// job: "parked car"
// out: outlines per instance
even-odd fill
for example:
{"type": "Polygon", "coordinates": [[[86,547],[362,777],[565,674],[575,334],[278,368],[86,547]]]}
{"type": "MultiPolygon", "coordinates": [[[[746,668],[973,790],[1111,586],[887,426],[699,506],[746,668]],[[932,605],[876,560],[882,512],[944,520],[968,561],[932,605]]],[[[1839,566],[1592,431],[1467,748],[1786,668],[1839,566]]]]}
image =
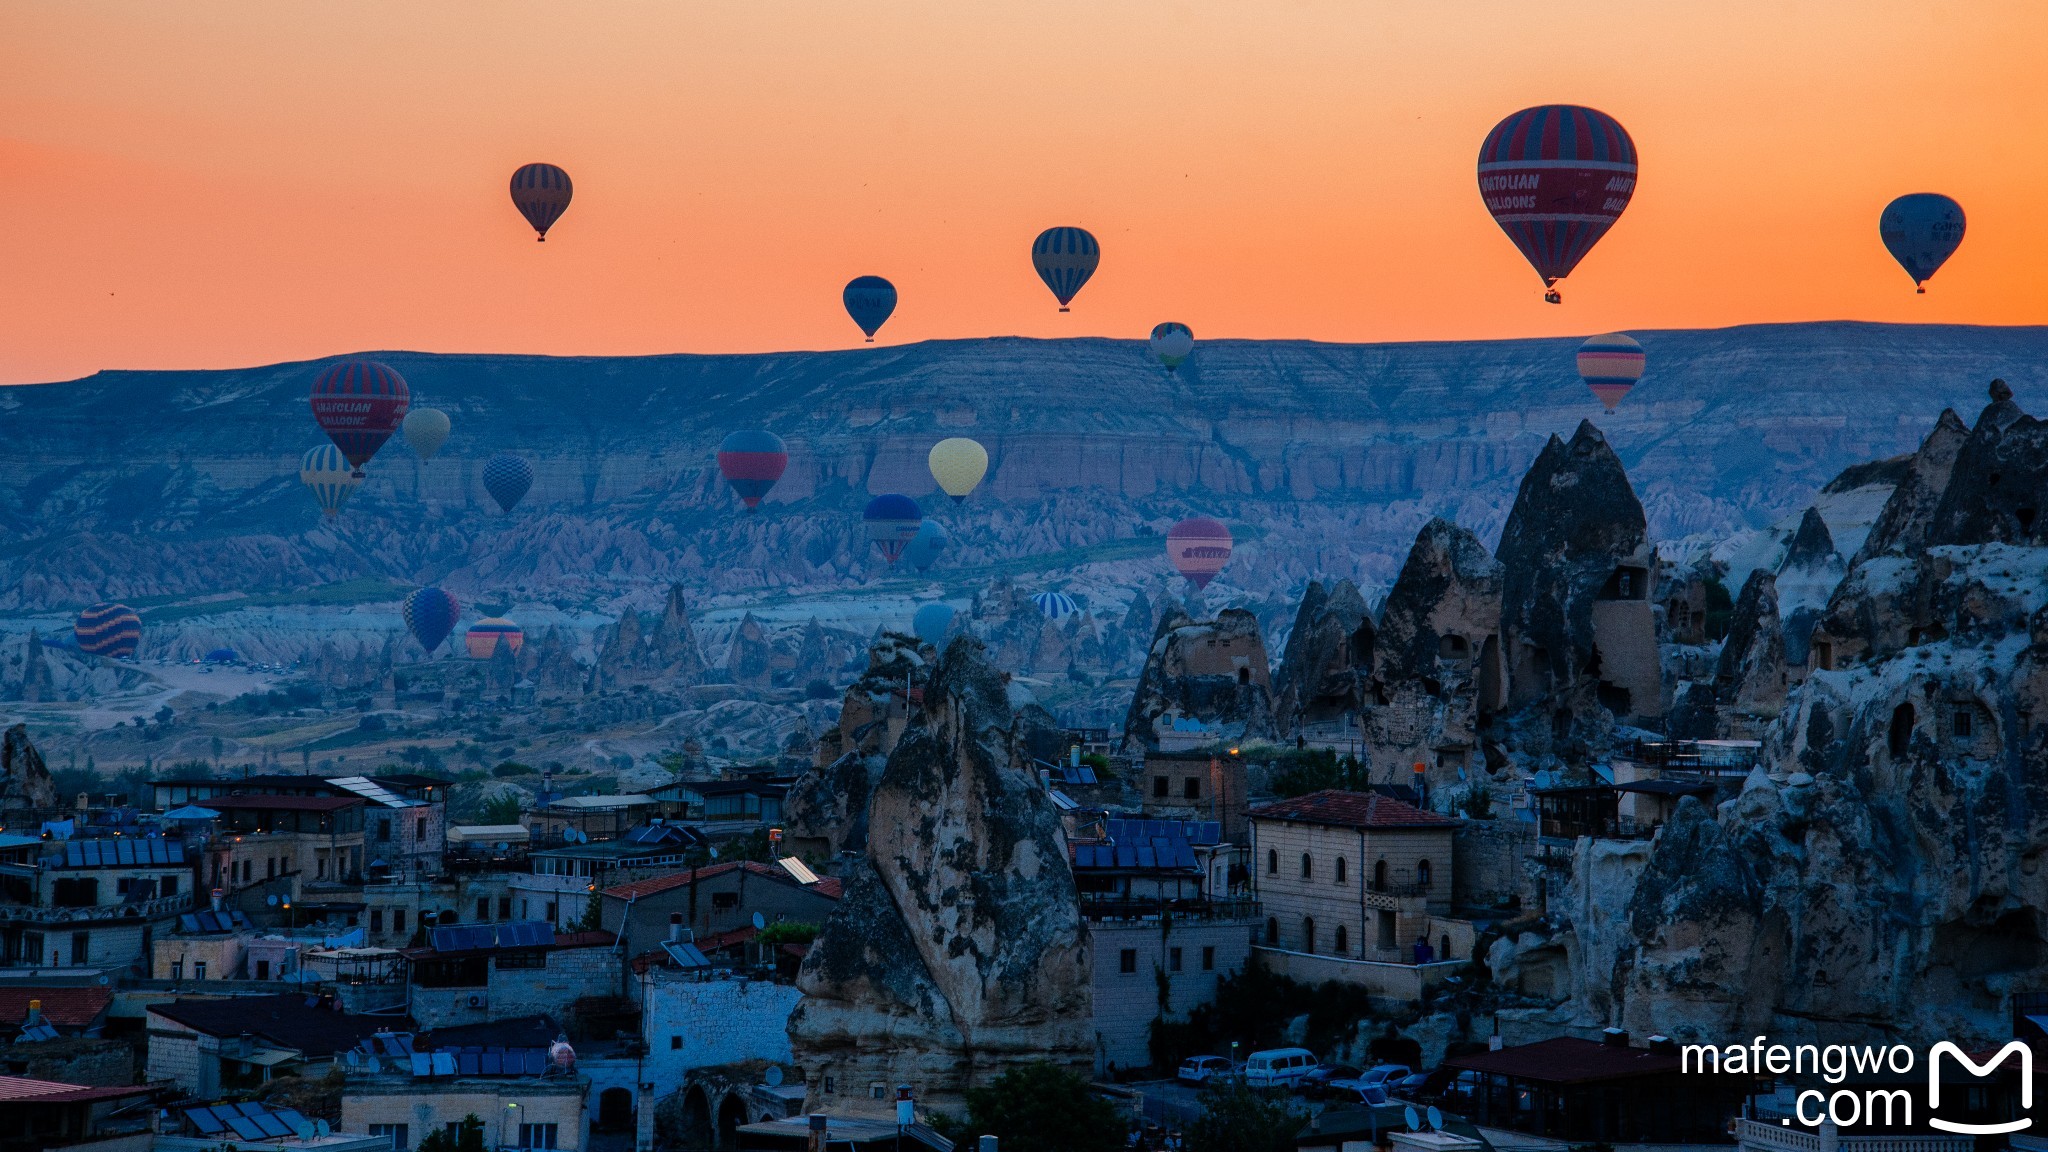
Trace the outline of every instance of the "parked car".
{"type": "Polygon", "coordinates": [[[1389,1086],[1389,1093],[1409,1097],[1414,1097],[1424,1093],[1431,1078],[1430,1074],[1417,1072],[1403,1078],[1397,1083],[1389,1086]]]}
{"type": "Polygon", "coordinates": [[[1334,1085],[1325,1089],[1323,1098],[1337,1104],[1354,1104],[1371,1107],[1387,1104],[1389,1100],[1388,1094],[1383,1088],[1368,1086],[1353,1086],[1339,1087],[1334,1085]]]}
{"type": "Polygon", "coordinates": [[[1205,1085],[1228,1077],[1232,1069],[1228,1058],[1213,1055],[1191,1057],[1181,1062],[1175,1076],[1179,1082],[1199,1086],[1205,1085]]]}
{"type": "Polygon", "coordinates": [[[1337,1064],[1319,1064],[1299,1079],[1295,1086],[1296,1091],[1309,1098],[1321,1098],[1333,1081],[1356,1079],[1362,1071],[1352,1066],[1337,1064]]]}
{"type": "Polygon", "coordinates": [[[1243,1068],[1243,1077],[1246,1084],[1253,1087],[1290,1087],[1317,1066],[1318,1061],[1308,1050],[1300,1048],[1284,1048],[1253,1052],[1243,1068]]]}
{"type": "Polygon", "coordinates": [[[1384,1064],[1375,1066],[1354,1078],[1331,1081],[1329,1086],[1334,1089],[1351,1090],[1369,1088],[1389,1093],[1400,1083],[1413,1073],[1407,1065],[1384,1064]]]}

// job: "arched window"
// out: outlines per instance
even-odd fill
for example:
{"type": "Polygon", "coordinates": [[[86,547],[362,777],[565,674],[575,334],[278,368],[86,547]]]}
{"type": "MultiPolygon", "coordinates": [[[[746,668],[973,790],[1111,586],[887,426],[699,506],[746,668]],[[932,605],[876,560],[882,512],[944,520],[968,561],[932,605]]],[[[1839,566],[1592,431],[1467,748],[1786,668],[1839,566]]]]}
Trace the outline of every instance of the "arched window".
{"type": "Polygon", "coordinates": [[[1302,951],[1309,953],[1315,953],[1315,923],[1313,917],[1305,917],[1303,921],[1303,934],[1302,951]]]}
{"type": "Polygon", "coordinates": [[[1303,853],[1301,857],[1301,879],[1312,879],[1312,856],[1308,853],[1303,853]]]}
{"type": "Polygon", "coordinates": [[[1237,670],[1236,676],[1238,684],[1243,685],[1249,685],[1251,682],[1251,673],[1249,667],[1242,667],[1237,670]]]}
{"type": "Polygon", "coordinates": [[[1277,945],[1279,941],[1279,932],[1277,918],[1269,917],[1266,923],[1266,941],[1268,945],[1277,945]]]}
{"type": "Polygon", "coordinates": [[[1387,861],[1383,858],[1375,862],[1373,874],[1373,889],[1377,891],[1385,891],[1387,887],[1387,861]]]}
{"type": "Polygon", "coordinates": [[[1418,861],[1416,868],[1417,883],[1426,889],[1431,883],[1431,864],[1426,858],[1418,861]]]}
{"type": "Polygon", "coordinates": [[[1451,938],[1446,934],[1441,937],[1440,943],[1441,945],[1439,959],[1447,961],[1452,959],[1451,946],[1451,938]]]}
{"type": "Polygon", "coordinates": [[[1334,953],[1339,956],[1348,955],[1348,928],[1341,924],[1336,927],[1334,934],[1334,953]]]}
{"type": "Polygon", "coordinates": [[[1340,856],[1335,860],[1335,882],[1340,885],[1347,882],[1347,862],[1345,858],[1340,856]]]}
{"type": "Polygon", "coordinates": [[[1278,863],[1277,849],[1269,849],[1268,858],[1268,871],[1269,875],[1277,875],[1278,863]]]}

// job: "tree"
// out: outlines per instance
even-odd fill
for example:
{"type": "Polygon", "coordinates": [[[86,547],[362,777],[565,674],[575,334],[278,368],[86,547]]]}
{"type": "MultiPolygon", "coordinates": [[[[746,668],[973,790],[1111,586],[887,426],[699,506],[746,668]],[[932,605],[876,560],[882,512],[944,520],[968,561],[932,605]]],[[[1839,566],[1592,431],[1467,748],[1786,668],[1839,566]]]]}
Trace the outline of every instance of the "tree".
{"type": "Polygon", "coordinates": [[[1014,1068],[987,1085],[970,1088],[966,1095],[969,1128],[977,1135],[996,1135],[1004,1152],[1115,1152],[1125,1146],[1126,1125],[1116,1106],[1094,1092],[1085,1078],[1046,1061],[1014,1068]]]}
{"type": "Polygon", "coordinates": [[[480,816],[481,822],[486,825],[508,825],[520,823],[521,805],[518,797],[509,795],[495,798],[489,801],[483,806],[480,816]]]}
{"type": "Polygon", "coordinates": [[[1187,1152],[1294,1152],[1297,1136],[1308,1117],[1294,1108],[1285,1096],[1263,1094],[1240,1083],[1219,1088],[1208,1095],[1203,1113],[1185,1130],[1187,1152]]]}
{"type": "Polygon", "coordinates": [[[486,1152],[483,1134],[484,1122],[473,1113],[466,1116],[459,1124],[457,1135],[452,1135],[445,1129],[432,1130],[415,1144],[415,1152],[486,1152]]]}

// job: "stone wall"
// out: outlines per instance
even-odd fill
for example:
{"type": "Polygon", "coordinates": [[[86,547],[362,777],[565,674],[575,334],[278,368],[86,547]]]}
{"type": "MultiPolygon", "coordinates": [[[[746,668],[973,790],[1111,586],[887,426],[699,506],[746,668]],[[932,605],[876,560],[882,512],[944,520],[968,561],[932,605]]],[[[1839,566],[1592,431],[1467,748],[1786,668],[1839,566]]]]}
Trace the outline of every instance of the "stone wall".
{"type": "Polygon", "coordinates": [[[580,1075],[555,1079],[512,1078],[434,1081],[394,1075],[352,1078],[343,1091],[340,1132],[367,1135],[371,1125],[404,1125],[406,1141],[400,1148],[415,1146],[428,1134],[473,1114],[484,1121],[483,1137],[487,1147],[520,1147],[520,1124],[553,1124],[555,1128],[553,1148],[563,1152],[578,1152],[585,1146],[587,1083],[580,1075]]]}
{"type": "Polygon", "coordinates": [[[539,1014],[560,1014],[567,1004],[584,996],[617,996],[622,993],[620,956],[608,945],[556,949],[546,952],[546,968],[499,968],[494,960],[487,988],[432,988],[415,986],[412,990],[412,1015],[422,1030],[539,1014]],[[482,997],[477,1007],[470,1004],[471,997],[482,997]]]}
{"type": "Polygon", "coordinates": [[[1219,979],[1241,971],[1248,961],[1256,920],[1248,919],[1159,922],[1091,922],[1093,952],[1095,1073],[1150,1065],[1150,1028],[1155,1019],[1182,1021],[1195,1008],[1215,1001],[1219,979]]]}
{"type": "Polygon", "coordinates": [[[1454,832],[1452,841],[1456,864],[1452,888],[1453,905],[1462,908],[1493,908],[1502,906],[1510,897],[1519,897],[1523,908],[1537,907],[1539,894],[1525,862],[1538,851],[1538,831],[1535,822],[1506,817],[1492,820],[1469,820],[1454,832]]]}
{"type": "Polygon", "coordinates": [[[1337,982],[1364,988],[1379,1011],[1402,1013],[1424,1002],[1424,996],[1464,968],[1464,961],[1441,962],[1423,965],[1384,963],[1308,954],[1260,945],[1253,949],[1253,961],[1274,973],[1308,985],[1337,982]]]}
{"type": "Polygon", "coordinates": [[[643,1032],[649,1048],[646,1060],[647,1078],[659,1085],[679,1085],[684,1072],[697,1068],[760,1060],[787,1066],[793,1059],[787,1028],[789,1015],[802,995],[793,985],[741,979],[687,979],[656,970],[642,986],[643,1032]]]}
{"type": "Polygon", "coordinates": [[[18,1042],[0,1050],[0,1068],[6,1075],[99,1087],[120,1087],[136,1083],[135,1049],[127,1040],[79,1036],[26,1044],[18,1042]]]}

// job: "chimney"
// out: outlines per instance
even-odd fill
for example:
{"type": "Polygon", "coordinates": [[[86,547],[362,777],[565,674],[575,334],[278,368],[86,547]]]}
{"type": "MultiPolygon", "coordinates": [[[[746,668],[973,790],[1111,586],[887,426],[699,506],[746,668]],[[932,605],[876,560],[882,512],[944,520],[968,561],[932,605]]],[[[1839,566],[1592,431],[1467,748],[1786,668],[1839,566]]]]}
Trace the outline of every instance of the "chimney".
{"type": "Polygon", "coordinates": [[[683,924],[683,915],[679,913],[671,913],[669,920],[668,937],[669,942],[678,942],[682,940],[683,924]]]}
{"type": "Polygon", "coordinates": [[[1625,1048],[1629,1046],[1629,1036],[1626,1031],[1616,1027],[1610,1027],[1603,1030],[1602,1041],[1606,1046],[1625,1048]]]}
{"type": "Polygon", "coordinates": [[[1075,745],[1070,748],[1070,767],[1079,768],[1081,760],[1081,750],[1079,745],[1075,745]]]}
{"type": "Polygon", "coordinates": [[[808,1148],[809,1152],[825,1152],[827,1136],[827,1116],[823,1113],[812,1113],[807,1116],[808,1148]]]}
{"type": "Polygon", "coordinates": [[[906,1127],[915,1123],[913,1094],[910,1084],[898,1084],[895,1104],[898,1127],[906,1127]]]}
{"type": "Polygon", "coordinates": [[[1653,1053],[1665,1055],[1675,1055],[1677,1051],[1677,1044],[1670,1038],[1660,1034],[1654,1034],[1647,1038],[1648,1050],[1653,1053]]]}
{"type": "Polygon", "coordinates": [[[29,1001],[28,1010],[24,1023],[24,1027],[35,1026],[43,1022],[40,999],[33,999],[29,1001]]]}
{"type": "Polygon", "coordinates": [[[221,889],[216,888],[211,891],[211,911],[218,912],[222,910],[223,898],[223,893],[221,889]]]}

